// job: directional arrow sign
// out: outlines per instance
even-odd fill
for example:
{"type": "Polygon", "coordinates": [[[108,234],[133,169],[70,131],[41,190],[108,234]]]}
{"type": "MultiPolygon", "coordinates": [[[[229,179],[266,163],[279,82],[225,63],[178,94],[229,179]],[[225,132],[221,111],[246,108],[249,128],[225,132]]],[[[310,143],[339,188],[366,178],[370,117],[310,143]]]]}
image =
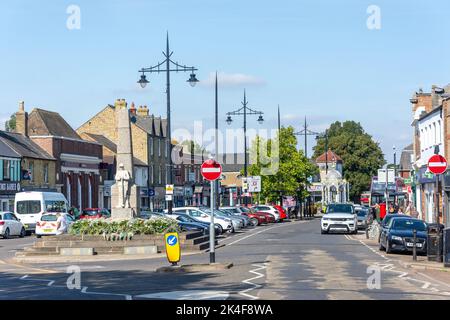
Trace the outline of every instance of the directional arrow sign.
{"type": "Polygon", "coordinates": [[[437,154],[430,157],[430,158],[428,162],[428,167],[429,171],[435,174],[443,174],[447,169],[447,162],[445,158],[442,156],[437,154]]]}

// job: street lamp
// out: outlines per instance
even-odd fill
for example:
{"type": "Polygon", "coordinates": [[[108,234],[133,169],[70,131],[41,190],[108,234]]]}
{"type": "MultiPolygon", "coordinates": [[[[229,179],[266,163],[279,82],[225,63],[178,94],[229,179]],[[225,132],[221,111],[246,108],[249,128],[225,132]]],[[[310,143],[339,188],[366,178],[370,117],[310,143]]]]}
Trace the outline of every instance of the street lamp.
{"type": "Polygon", "coordinates": [[[321,133],[316,136],[316,140],[320,139],[321,138],[325,138],[325,153],[326,171],[326,175],[328,172],[328,130],[327,130],[323,133],[321,133]]]}
{"type": "MultiPolygon", "coordinates": [[[[248,102],[246,98],[246,92],[244,89],[244,101],[240,103],[244,106],[234,111],[226,113],[227,117],[226,121],[229,126],[233,122],[231,116],[243,115],[244,121],[244,160],[245,158],[244,165],[244,177],[247,178],[248,174],[247,165],[248,167],[247,146],[247,139],[246,135],[247,127],[247,115],[258,115],[258,123],[261,124],[264,122],[263,116],[263,112],[252,109],[247,106],[248,102]]],[[[245,195],[244,200],[244,204],[247,205],[247,198],[245,195]]]]}
{"type": "MultiPolygon", "coordinates": [[[[137,83],[144,89],[149,82],[146,77],[146,73],[166,73],[166,86],[167,108],[167,133],[169,160],[169,180],[166,184],[172,184],[173,182],[172,148],[171,131],[171,121],[170,98],[170,72],[191,72],[190,77],[187,81],[193,88],[199,80],[196,77],[195,73],[198,69],[194,67],[188,67],[175,62],[171,58],[173,51],[169,51],[169,37],[167,32],[166,43],[166,50],[163,54],[165,58],[163,61],[154,66],[146,68],[141,68],[138,72],[143,73],[137,83]]],[[[168,212],[172,214],[172,208],[173,200],[168,200],[168,212]]]]}
{"type": "Polygon", "coordinates": [[[305,151],[305,158],[307,158],[307,136],[313,136],[315,135],[317,139],[317,137],[319,134],[319,133],[309,130],[308,127],[309,127],[306,121],[306,116],[303,128],[301,131],[294,133],[294,135],[304,135],[305,151]]]}

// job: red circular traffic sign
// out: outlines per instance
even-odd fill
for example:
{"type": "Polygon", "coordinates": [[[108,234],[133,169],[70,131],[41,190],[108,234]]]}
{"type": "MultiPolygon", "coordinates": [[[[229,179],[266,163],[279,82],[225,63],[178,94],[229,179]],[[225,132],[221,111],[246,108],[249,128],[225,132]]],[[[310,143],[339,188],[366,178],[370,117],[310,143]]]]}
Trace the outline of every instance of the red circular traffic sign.
{"type": "Polygon", "coordinates": [[[437,154],[430,157],[430,158],[428,162],[428,167],[429,171],[435,174],[443,174],[447,169],[447,162],[445,158],[442,156],[437,154]]]}
{"type": "Polygon", "coordinates": [[[218,179],[222,173],[222,169],[221,164],[212,159],[209,159],[204,162],[203,163],[201,167],[201,173],[204,178],[209,181],[213,181],[218,179]]]}

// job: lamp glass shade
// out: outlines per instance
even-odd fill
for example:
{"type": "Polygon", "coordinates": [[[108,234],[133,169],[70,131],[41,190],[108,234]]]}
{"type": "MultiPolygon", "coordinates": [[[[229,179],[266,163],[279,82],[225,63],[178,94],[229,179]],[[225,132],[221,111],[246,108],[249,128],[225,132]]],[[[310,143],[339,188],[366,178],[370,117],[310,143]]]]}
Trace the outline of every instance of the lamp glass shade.
{"type": "Polygon", "coordinates": [[[262,116],[263,115],[260,115],[257,121],[258,121],[259,124],[262,124],[264,120],[262,116]]]}
{"type": "Polygon", "coordinates": [[[231,116],[228,116],[226,120],[226,121],[229,126],[232,122],[232,120],[231,116]]]}
{"type": "Polygon", "coordinates": [[[138,82],[142,88],[145,88],[146,86],[149,82],[146,78],[145,74],[142,74],[140,80],[138,82]]]}
{"type": "Polygon", "coordinates": [[[196,77],[195,73],[191,73],[190,76],[190,78],[186,81],[192,86],[190,87],[194,87],[199,81],[196,77]]]}

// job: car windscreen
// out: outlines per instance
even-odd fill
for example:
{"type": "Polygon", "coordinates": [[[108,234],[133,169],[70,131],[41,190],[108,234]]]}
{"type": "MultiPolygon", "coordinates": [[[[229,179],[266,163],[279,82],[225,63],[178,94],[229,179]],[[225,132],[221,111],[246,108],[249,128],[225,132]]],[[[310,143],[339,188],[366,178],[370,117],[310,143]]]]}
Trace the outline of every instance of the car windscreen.
{"type": "Polygon", "coordinates": [[[246,212],[247,213],[252,211],[248,208],[246,207],[245,207],[240,207],[240,208],[242,212],[246,212]]]}
{"type": "Polygon", "coordinates": [[[45,211],[48,212],[66,212],[66,205],[65,201],[46,200],[44,204],[45,206],[45,211]]]}
{"type": "Polygon", "coordinates": [[[418,220],[406,219],[401,219],[396,218],[392,223],[392,229],[399,230],[409,230],[426,231],[427,229],[427,225],[423,222],[418,220]]]}
{"type": "Polygon", "coordinates": [[[332,205],[328,205],[326,212],[327,214],[332,213],[346,213],[353,214],[354,212],[353,206],[348,204],[336,204],[332,205]]]}
{"type": "Polygon", "coordinates": [[[16,209],[18,214],[36,214],[41,212],[41,202],[38,200],[25,200],[23,201],[18,201],[16,204],[16,209]]]}
{"type": "Polygon", "coordinates": [[[367,215],[367,211],[363,210],[356,210],[356,213],[358,217],[365,217],[367,215]]]}
{"type": "Polygon", "coordinates": [[[83,210],[83,215],[92,216],[98,215],[100,213],[96,210],[83,210]]]}
{"type": "Polygon", "coordinates": [[[51,215],[44,215],[41,217],[41,221],[57,221],[57,219],[56,215],[55,215],[49,214],[51,215]]]}

